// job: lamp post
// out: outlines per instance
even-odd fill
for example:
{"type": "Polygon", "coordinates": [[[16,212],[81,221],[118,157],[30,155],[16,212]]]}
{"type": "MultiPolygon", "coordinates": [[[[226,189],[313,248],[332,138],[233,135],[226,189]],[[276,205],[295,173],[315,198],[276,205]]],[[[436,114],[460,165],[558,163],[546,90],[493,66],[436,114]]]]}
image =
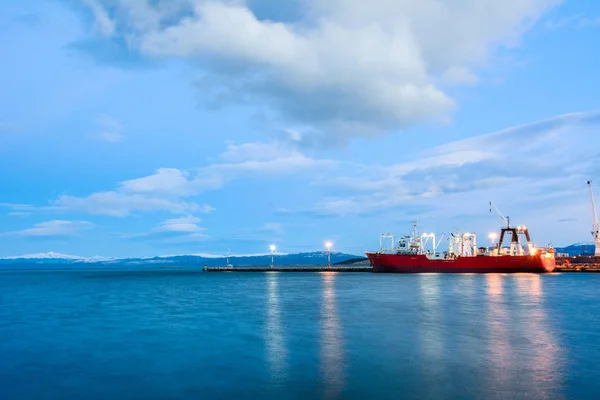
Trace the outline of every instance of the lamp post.
{"type": "Polygon", "coordinates": [[[271,268],[274,268],[274,251],[276,250],[276,246],[273,244],[271,244],[270,247],[272,261],[271,264],[271,268]]]}
{"type": "Polygon", "coordinates": [[[331,268],[330,261],[330,252],[332,245],[333,244],[329,241],[328,240],[325,244],[326,247],[328,251],[328,259],[327,268],[331,268]]]}
{"type": "MultiPolygon", "coordinates": [[[[497,238],[497,234],[494,232],[493,232],[488,235],[488,236],[490,240],[493,250],[492,249],[492,254],[495,254],[496,248],[495,239],[497,238]]],[[[497,249],[499,253],[500,250],[501,249],[497,249]]]]}

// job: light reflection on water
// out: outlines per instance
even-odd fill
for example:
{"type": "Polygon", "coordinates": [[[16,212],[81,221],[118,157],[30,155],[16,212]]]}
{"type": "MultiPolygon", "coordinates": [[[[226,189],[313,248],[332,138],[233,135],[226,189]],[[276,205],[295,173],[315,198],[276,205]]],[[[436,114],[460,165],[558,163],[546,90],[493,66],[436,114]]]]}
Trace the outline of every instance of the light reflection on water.
{"type": "Polygon", "coordinates": [[[320,365],[321,375],[325,385],[324,392],[324,398],[338,398],[345,385],[344,366],[344,354],[340,322],[338,314],[336,302],[335,281],[338,273],[332,272],[321,273],[323,283],[323,287],[321,307],[321,367],[320,365]]]}
{"type": "Polygon", "coordinates": [[[438,397],[443,391],[443,386],[447,384],[444,379],[447,369],[443,361],[446,342],[444,337],[440,298],[440,274],[430,273],[418,275],[418,286],[421,305],[421,316],[418,327],[419,337],[417,346],[420,346],[420,355],[422,358],[420,365],[420,377],[423,383],[420,394],[425,399],[438,397]]]}
{"type": "Polygon", "coordinates": [[[489,340],[489,363],[491,374],[491,387],[493,391],[497,393],[502,391],[502,389],[510,385],[510,381],[513,377],[514,371],[511,367],[511,360],[512,354],[510,333],[509,335],[510,320],[507,314],[504,297],[508,295],[504,292],[504,276],[500,274],[489,274],[485,276],[487,297],[487,336],[489,340]]]}
{"type": "Polygon", "coordinates": [[[269,273],[267,276],[267,314],[265,339],[267,348],[267,355],[269,363],[272,380],[277,383],[283,382],[288,378],[287,357],[287,350],[284,338],[284,332],[282,326],[282,320],[280,304],[279,283],[279,273],[269,273]]]}
{"type": "Polygon", "coordinates": [[[419,289],[424,311],[422,322],[420,337],[424,355],[436,363],[442,355],[443,345],[443,335],[439,328],[441,324],[440,318],[442,317],[440,313],[440,293],[439,280],[440,278],[438,274],[419,274],[419,289]]]}
{"type": "Polygon", "coordinates": [[[556,341],[555,335],[548,323],[547,310],[543,300],[544,295],[542,279],[540,275],[532,274],[528,274],[517,277],[516,286],[518,292],[526,301],[526,315],[522,321],[525,334],[531,343],[530,366],[531,387],[535,388],[535,396],[540,399],[554,399],[563,398],[559,391],[560,387],[560,377],[562,370],[560,349],[556,341]]]}

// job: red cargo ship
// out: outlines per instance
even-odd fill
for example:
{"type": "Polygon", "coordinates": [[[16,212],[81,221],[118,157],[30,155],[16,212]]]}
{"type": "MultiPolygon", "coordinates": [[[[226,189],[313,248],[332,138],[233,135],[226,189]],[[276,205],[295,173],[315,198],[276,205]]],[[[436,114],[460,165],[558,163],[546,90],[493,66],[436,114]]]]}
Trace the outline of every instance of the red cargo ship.
{"type": "MultiPolygon", "coordinates": [[[[450,235],[448,250],[442,253],[438,253],[434,234],[428,233],[417,235],[415,222],[412,235],[403,236],[398,243],[397,250],[392,243],[392,248],[388,250],[382,248],[379,252],[366,252],[374,272],[413,273],[506,273],[527,272],[544,273],[553,271],[555,267],[555,250],[551,248],[535,248],[531,243],[529,232],[525,226],[512,227],[507,223],[507,228],[502,228],[498,243],[490,249],[476,246],[476,234],[456,232],[450,235]],[[503,247],[504,238],[505,234],[510,234],[511,238],[509,247],[503,247]],[[526,239],[527,251],[521,246],[520,235],[524,235],[526,239]],[[431,238],[432,244],[430,251],[426,247],[431,238]]],[[[393,244],[393,237],[388,234],[381,237],[392,238],[393,244]]],[[[490,239],[494,240],[496,235],[491,233],[490,239]]]]}

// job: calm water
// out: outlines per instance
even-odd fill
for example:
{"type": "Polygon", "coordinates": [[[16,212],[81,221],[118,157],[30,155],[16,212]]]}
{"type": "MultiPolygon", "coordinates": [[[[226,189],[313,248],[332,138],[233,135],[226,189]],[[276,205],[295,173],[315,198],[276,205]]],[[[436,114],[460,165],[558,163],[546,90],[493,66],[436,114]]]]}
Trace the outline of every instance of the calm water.
{"type": "Polygon", "coordinates": [[[600,274],[512,275],[385,275],[365,273],[168,273],[164,272],[128,273],[93,271],[48,272],[0,272],[0,399],[110,399],[317,398],[488,399],[598,399],[600,384],[600,274]]]}

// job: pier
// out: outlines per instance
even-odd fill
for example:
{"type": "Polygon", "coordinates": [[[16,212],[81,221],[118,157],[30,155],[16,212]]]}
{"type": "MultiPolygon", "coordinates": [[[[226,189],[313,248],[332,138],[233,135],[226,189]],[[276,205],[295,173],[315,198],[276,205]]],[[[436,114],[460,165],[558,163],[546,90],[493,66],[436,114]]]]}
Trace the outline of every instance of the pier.
{"type": "MultiPolygon", "coordinates": [[[[329,267],[326,265],[316,265],[312,264],[302,265],[277,265],[273,266],[269,265],[247,265],[225,266],[205,266],[201,271],[210,272],[373,272],[371,265],[365,265],[361,263],[362,265],[353,266],[349,265],[333,265],[329,267]]],[[[600,264],[564,264],[556,266],[553,272],[600,272],[600,264]]]]}
{"type": "Polygon", "coordinates": [[[557,265],[554,272],[600,272],[600,264],[571,264],[569,265],[557,265]]]}
{"type": "Polygon", "coordinates": [[[303,264],[293,264],[291,265],[282,265],[278,266],[264,265],[250,265],[228,266],[204,266],[203,271],[208,272],[372,272],[372,267],[369,265],[354,266],[335,265],[329,266],[325,265],[303,264]]]}

